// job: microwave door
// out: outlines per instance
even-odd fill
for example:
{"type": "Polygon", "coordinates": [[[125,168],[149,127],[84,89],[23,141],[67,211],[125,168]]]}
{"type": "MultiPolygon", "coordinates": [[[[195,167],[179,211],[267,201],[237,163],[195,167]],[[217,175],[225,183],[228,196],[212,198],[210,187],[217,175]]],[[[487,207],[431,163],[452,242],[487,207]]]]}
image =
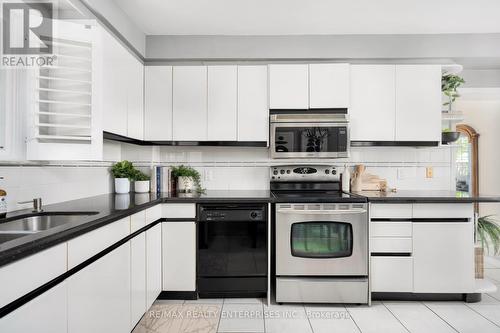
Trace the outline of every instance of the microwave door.
{"type": "Polygon", "coordinates": [[[348,157],[348,149],[349,143],[348,128],[346,124],[313,123],[309,124],[301,123],[275,123],[271,125],[271,137],[272,149],[271,154],[273,158],[293,158],[318,157],[323,158],[348,157]]]}

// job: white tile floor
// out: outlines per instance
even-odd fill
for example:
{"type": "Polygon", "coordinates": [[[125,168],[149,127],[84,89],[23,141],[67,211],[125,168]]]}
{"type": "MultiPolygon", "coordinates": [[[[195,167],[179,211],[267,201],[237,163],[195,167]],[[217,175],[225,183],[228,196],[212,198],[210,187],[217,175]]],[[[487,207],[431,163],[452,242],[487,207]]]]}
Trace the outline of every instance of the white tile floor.
{"type": "Polygon", "coordinates": [[[373,302],[372,306],[334,306],[306,304],[292,305],[267,305],[263,299],[208,299],[193,301],[170,301],[158,300],[137,326],[133,333],[237,333],[241,332],[258,333],[270,332],[301,333],[380,333],[402,332],[421,333],[482,333],[495,332],[500,333],[500,258],[486,258],[485,263],[485,275],[498,286],[499,290],[495,293],[484,295],[482,301],[478,303],[450,302],[373,302]]]}

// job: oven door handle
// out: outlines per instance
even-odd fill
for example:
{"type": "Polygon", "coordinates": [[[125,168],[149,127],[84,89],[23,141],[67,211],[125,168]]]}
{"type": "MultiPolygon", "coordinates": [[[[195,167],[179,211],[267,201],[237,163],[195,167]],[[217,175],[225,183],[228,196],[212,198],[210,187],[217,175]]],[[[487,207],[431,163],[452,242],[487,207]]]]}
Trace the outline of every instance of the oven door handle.
{"type": "Polygon", "coordinates": [[[367,212],[368,211],[364,209],[346,210],[294,210],[282,209],[278,209],[277,211],[278,213],[287,214],[291,214],[312,215],[331,215],[352,214],[363,214],[367,212]]]}

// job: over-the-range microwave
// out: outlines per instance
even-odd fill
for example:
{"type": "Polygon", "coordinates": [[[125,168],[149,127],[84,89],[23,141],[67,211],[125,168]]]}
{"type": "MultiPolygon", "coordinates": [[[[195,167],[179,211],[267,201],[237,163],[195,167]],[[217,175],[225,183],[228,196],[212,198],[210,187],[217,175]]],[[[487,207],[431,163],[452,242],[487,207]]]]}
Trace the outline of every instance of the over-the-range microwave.
{"type": "Polygon", "coordinates": [[[349,131],[349,123],[347,114],[314,113],[314,110],[297,113],[279,113],[270,115],[270,131],[271,157],[276,159],[283,158],[344,158],[349,157],[350,140],[349,131]]]}

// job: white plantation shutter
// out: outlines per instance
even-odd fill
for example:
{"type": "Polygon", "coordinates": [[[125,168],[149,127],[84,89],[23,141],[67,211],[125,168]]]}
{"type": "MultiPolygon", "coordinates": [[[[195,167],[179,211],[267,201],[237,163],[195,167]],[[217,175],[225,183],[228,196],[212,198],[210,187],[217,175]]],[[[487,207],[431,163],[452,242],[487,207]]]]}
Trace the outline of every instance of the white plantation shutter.
{"type": "Polygon", "coordinates": [[[55,62],[52,66],[43,66],[34,70],[32,92],[33,111],[29,120],[31,128],[28,140],[28,160],[102,160],[102,134],[100,116],[100,103],[98,99],[100,89],[97,86],[100,81],[96,76],[100,73],[99,69],[101,56],[99,52],[99,40],[95,25],[91,25],[88,21],[72,21],[54,20],[53,37],[44,37],[44,42],[53,44],[53,52],[56,57],[55,62]]]}

